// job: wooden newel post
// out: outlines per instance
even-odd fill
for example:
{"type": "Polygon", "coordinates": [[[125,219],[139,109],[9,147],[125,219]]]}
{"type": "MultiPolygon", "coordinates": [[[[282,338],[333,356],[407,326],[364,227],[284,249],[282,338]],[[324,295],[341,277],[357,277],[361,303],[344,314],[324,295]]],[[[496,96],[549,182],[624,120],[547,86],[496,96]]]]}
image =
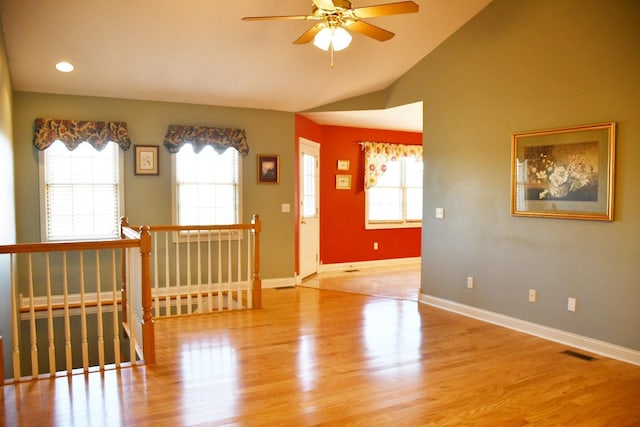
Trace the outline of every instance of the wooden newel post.
{"type": "MultiPolygon", "coordinates": [[[[126,257],[127,249],[122,247],[121,252],[121,293],[122,321],[123,323],[127,323],[127,303],[126,292],[127,262],[126,257]]],[[[123,229],[129,227],[128,221],[128,217],[121,217],[120,232],[121,239],[125,239],[123,229]]]]}
{"type": "Polygon", "coordinates": [[[149,226],[140,226],[140,241],[141,271],[142,275],[141,280],[142,290],[141,288],[143,315],[142,325],[143,339],[143,350],[145,363],[155,363],[155,343],[154,328],[152,316],[151,271],[150,259],[151,247],[151,235],[149,226]]]}
{"type": "Polygon", "coordinates": [[[252,292],[253,306],[257,309],[262,308],[262,293],[260,271],[260,235],[262,226],[262,222],[259,215],[254,215],[252,219],[254,239],[254,264],[253,269],[252,292]]]}

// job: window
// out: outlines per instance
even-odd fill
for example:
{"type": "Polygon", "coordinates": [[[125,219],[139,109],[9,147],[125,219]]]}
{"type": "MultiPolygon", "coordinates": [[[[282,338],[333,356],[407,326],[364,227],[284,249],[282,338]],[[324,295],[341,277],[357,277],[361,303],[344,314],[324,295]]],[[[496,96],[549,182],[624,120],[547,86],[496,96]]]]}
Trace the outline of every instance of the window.
{"type": "Polygon", "coordinates": [[[316,165],[317,161],[315,156],[303,152],[303,185],[302,194],[302,217],[304,218],[315,217],[318,213],[318,207],[316,206],[317,196],[317,179],[316,175],[317,167],[316,165]]]}
{"type": "Polygon", "coordinates": [[[184,144],[172,158],[172,165],[174,181],[174,196],[175,222],[180,225],[223,225],[239,223],[241,217],[240,202],[240,164],[238,150],[229,147],[221,154],[217,153],[211,146],[205,146],[199,153],[195,153],[191,144],[184,144]]]}
{"type": "Polygon", "coordinates": [[[117,144],[109,141],[100,152],[86,142],[80,143],[72,152],[60,141],[56,141],[40,154],[41,221],[44,241],[63,240],[84,240],[114,238],[119,238],[120,213],[122,209],[122,154],[117,144]]]}
{"type": "Polygon", "coordinates": [[[375,186],[368,188],[366,192],[367,214],[366,228],[370,229],[381,228],[393,228],[420,227],[422,219],[422,188],[423,162],[413,157],[401,157],[394,160],[387,161],[385,172],[378,178],[375,186]]]}

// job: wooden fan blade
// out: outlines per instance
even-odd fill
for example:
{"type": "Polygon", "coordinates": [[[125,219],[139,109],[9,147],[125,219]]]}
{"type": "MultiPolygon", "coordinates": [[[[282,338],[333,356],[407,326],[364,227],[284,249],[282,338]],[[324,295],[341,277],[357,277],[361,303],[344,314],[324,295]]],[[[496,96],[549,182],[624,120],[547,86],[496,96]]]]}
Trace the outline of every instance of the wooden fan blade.
{"type": "Polygon", "coordinates": [[[391,32],[363,21],[358,20],[345,27],[349,30],[353,30],[354,31],[375,39],[379,41],[385,41],[391,39],[395,34],[391,32]]]}
{"type": "Polygon", "coordinates": [[[311,42],[314,38],[317,33],[324,27],[324,23],[318,23],[312,27],[304,33],[297,39],[292,43],[295,44],[305,44],[311,42]]]}
{"type": "Polygon", "coordinates": [[[319,19],[315,16],[295,15],[292,16],[270,16],[248,17],[243,17],[242,20],[247,21],[252,21],[273,20],[306,20],[319,19]]]}
{"type": "Polygon", "coordinates": [[[412,1],[402,1],[404,2],[399,2],[352,9],[358,18],[370,18],[390,15],[410,13],[414,13],[419,11],[419,5],[412,1]]]}
{"type": "Polygon", "coordinates": [[[313,0],[313,2],[317,8],[325,10],[331,11],[335,10],[335,6],[332,0],[313,0]]]}

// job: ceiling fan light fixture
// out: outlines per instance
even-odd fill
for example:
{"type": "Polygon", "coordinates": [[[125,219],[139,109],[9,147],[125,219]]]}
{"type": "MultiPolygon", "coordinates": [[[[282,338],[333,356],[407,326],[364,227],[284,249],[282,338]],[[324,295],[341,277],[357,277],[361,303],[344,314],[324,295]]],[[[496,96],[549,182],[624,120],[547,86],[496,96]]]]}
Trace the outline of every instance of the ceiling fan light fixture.
{"type": "Polygon", "coordinates": [[[329,27],[326,27],[316,34],[313,42],[315,46],[327,52],[332,45],[334,51],[339,51],[348,47],[353,37],[344,28],[340,27],[333,29],[329,27]]]}

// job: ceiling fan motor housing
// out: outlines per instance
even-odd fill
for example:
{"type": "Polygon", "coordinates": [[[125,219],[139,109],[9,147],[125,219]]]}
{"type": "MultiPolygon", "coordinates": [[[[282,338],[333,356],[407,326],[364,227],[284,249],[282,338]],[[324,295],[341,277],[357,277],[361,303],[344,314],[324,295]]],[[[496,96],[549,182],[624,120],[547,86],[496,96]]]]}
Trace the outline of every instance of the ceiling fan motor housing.
{"type": "Polygon", "coordinates": [[[339,13],[345,11],[343,10],[348,10],[352,9],[352,5],[350,1],[346,0],[333,0],[334,9],[322,9],[318,7],[314,2],[313,7],[313,14],[320,17],[329,13],[339,13]]]}

